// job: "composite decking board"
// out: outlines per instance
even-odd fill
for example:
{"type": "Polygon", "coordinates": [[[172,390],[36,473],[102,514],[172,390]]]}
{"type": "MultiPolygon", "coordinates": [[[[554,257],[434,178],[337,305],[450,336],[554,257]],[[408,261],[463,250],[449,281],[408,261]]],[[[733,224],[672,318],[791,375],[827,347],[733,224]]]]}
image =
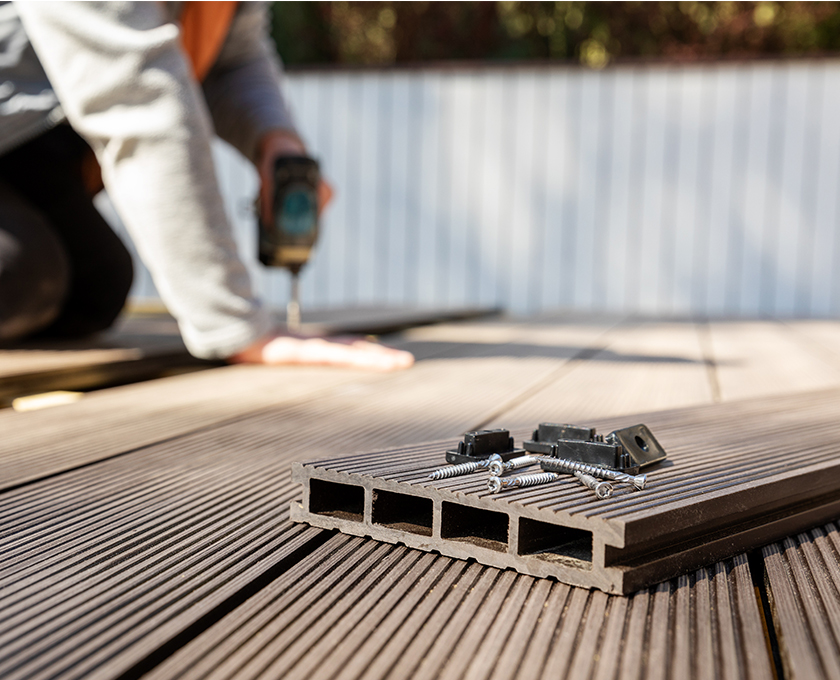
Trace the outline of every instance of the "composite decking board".
{"type": "Polygon", "coordinates": [[[200,361],[189,355],[172,318],[167,323],[136,316],[130,316],[119,321],[114,328],[94,337],[76,340],[32,340],[0,348],[0,406],[8,406],[17,397],[57,390],[83,391],[155,378],[175,370],[194,370],[211,366],[213,362],[200,361]]]}
{"type": "Polygon", "coordinates": [[[547,419],[546,412],[549,407],[554,414],[550,419],[576,423],[584,418],[603,417],[713,402],[713,395],[695,323],[638,323],[613,328],[605,337],[605,347],[584,359],[573,362],[549,384],[537,393],[529,396],[493,420],[489,425],[495,427],[526,427],[536,419],[547,419]]]}
{"type": "Polygon", "coordinates": [[[111,361],[106,363],[83,365],[55,370],[5,377],[0,384],[0,406],[10,406],[19,397],[58,391],[85,391],[155,379],[176,373],[190,372],[220,366],[221,362],[208,361],[197,359],[186,354],[176,352],[120,361],[111,361]]]}
{"type": "Polygon", "coordinates": [[[33,340],[17,343],[0,345],[0,380],[13,376],[91,365],[103,365],[111,362],[135,360],[162,354],[187,353],[173,318],[166,321],[149,318],[141,315],[130,315],[120,319],[114,328],[96,336],[77,340],[33,340]]]}
{"type": "MultiPolygon", "coordinates": [[[[113,328],[93,337],[75,340],[30,340],[12,344],[0,345],[0,379],[27,374],[43,373],[89,366],[106,366],[110,363],[138,360],[160,355],[186,355],[187,351],[174,318],[164,313],[130,313],[119,319],[113,328]]],[[[483,308],[468,308],[447,310],[398,308],[364,308],[303,311],[308,332],[333,335],[342,334],[384,332],[390,329],[401,329],[423,324],[481,318],[493,314],[494,310],[483,308]]]]}
{"type": "Polygon", "coordinates": [[[314,368],[270,368],[246,366],[232,366],[111,389],[88,395],[78,402],[46,410],[18,413],[8,410],[0,411],[0,488],[6,488],[88,464],[227,420],[233,420],[259,410],[287,404],[298,404],[345,385],[360,388],[371,381],[381,380],[383,376],[314,368]]]}
{"type": "Polygon", "coordinates": [[[800,344],[804,344],[814,353],[824,360],[835,365],[840,364],[840,323],[833,320],[785,320],[783,325],[792,332],[794,336],[798,337],[800,344]]]}
{"type": "MultiPolygon", "coordinates": [[[[396,608],[403,607],[399,614],[381,619],[368,639],[357,651],[348,656],[347,647],[335,652],[337,658],[343,659],[342,677],[357,677],[364,672],[370,677],[381,677],[390,669],[391,677],[408,677],[408,671],[416,674],[417,669],[433,669],[427,675],[434,674],[434,669],[439,667],[441,662],[439,658],[430,658],[427,653],[431,644],[442,644],[436,650],[451,650],[456,643],[448,639],[443,641],[430,638],[428,625],[442,627],[453,613],[463,612],[455,598],[469,593],[470,598],[475,598],[475,611],[481,611],[482,600],[471,586],[460,579],[460,574],[468,572],[475,577],[470,583],[474,583],[483,574],[499,574],[496,570],[438,556],[426,574],[437,568],[444,575],[437,583],[441,584],[447,575],[459,577],[452,581],[458,587],[452,588],[434,588],[433,593],[447,597],[439,607],[432,597],[421,597],[416,587],[411,596],[421,602],[417,607],[409,606],[410,599],[399,599],[396,608]]],[[[330,453],[326,443],[317,436],[321,431],[323,422],[329,422],[330,426],[325,433],[328,440],[331,436],[335,442],[339,434],[347,434],[342,429],[341,424],[330,419],[329,403],[333,397],[332,391],[337,390],[339,399],[335,404],[335,412],[341,412],[349,407],[349,416],[347,420],[353,425],[347,446],[381,446],[387,444],[391,436],[398,436],[406,443],[431,436],[447,436],[447,425],[435,434],[424,428],[423,423],[411,417],[406,418],[402,412],[405,408],[403,403],[395,404],[393,410],[380,418],[374,412],[363,409],[355,410],[356,405],[349,402],[367,399],[376,393],[379,377],[377,376],[370,385],[357,383],[354,379],[341,385],[326,388],[321,410],[313,408],[313,402],[308,402],[304,408],[296,408],[280,417],[275,413],[277,420],[273,425],[264,413],[253,415],[249,411],[244,417],[249,420],[266,423],[263,427],[274,428],[272,435],[279,435],[278,430],[285,425],[290,431],[299,433],[300,437],[289,452],[292,457],[307,455],[311,450],[320,455],[330,453]],[[366,417],[372,419],[366,423],[359,423],[357,430],[355,421],[361,411],[366,417]],[[312,437],[306,448],[297,444],[307,437],[312,437]],[[399,430],[401,423],[409,425],[403,430],[399,430]],[[371,432],[364,432],[365,426],[371,426],[371,432]],[[400,414],[403,419],[392,417],[394,413],[400,414]],[[323,415],[328,421],[319,420],[323,415]]],[[[522,662],[519,666],[519,673],[517,677],[526,678],[535,676],[530,672],[534,668],[558,668],[564,664],[568,665],[570,661],[563,661],[563,651],[557,649],[555,641],[555,627],[551,622],[552,617],[572,616],[568,613],[564,614],[566,600],[558,596],[562,593],[572,593],[571,599],[575,602],[581,601],[584,605],[580,612],[585,612],[589,597],[587,592],[552,582],[540,580],[530,592],[535,593],[539,592],[543,598],[539,606],[531,604],[530,597],[511,634],[512,638],[518,643],[508,642],[509,652],[505,654],[504,660],[499,659],[492,670],[484,670],[480,663],[473,666],[472,673],[477,677],[490,677],[491,673],[495,673],[495,677],[514,677],[513,671],[506,673],[499,668],[511,668],[515,665],[510,661],[511,655],[522,654],[522,662]],[[528,621],[537,620],[535,635],[525,632],[531,626],[528,621]],[[551,585],[547,595],[537,588],[546,589],[546,584],[551,585]]],[[[61,514],[72,515],[73,509],[68,503],[73,490],[74,484],[65,486],[63,492],[60,486],[65,475],[63,475],[15,490],[14,493],[29,493],[26,497],[27,508],[33,509],[30,517],[35,524],[28,525],[27,541],[35,533],[41,542],[38,546],[45,546],[54,552],[49,554],[49,559],[57,559],[56,555],[62,551],[62,542],[69,533],[53,535],[53,542],[48,541],[53,530],[50,521],[56,521],[61,514]],[[37,493],[42,490],[46,500],[52,493],[57,498],[63,498],[63,505],[52,510],[48,503],[38,506],[37,493]],[[38,534],[39,526],[43,531],[38,534]]],[[[628,629],[632,640],[640,640],[639,645],[632,649],[626,647],[622,648],[620,669],[628,669],[625,677],[634,677],[635,671],[628,670],[641,668],[641,666],[633,666],[630,662],[651,663],[646,659],[647,649],[644,636],[647,630],[647,610],[638,609],[628,617],[628,629]]],[[[692,644],[696,657],[705,660],[706,666],[696,668],[696,677],[702,677],[702,673],[706,667],[715,667],[716,642],[712,640],[711,627],[701,625],[690,638],[683,633],[680,637],[675,634],[674,641],[680,640],[683,649],[686,644],[692,644]]],[[[93,465],[85,470],[66,474],[73,475],[84,473],[88,486],[81,487],[86,494],[91,490],[94,477],[106,474],[108,467],[117,461],[114,460],[93,465]]],[[[615,658],[602,658],[598,660],[592,677],[614,677],[611,670],[617,667],[615,658]]],[[[624,629],[616,626],[617,616],[609,615],[604,625],[612,625],[603,635],[611,634],[611,640],[619,640],[625,637],[624,629]]],[[[290,582],[294,584],[300,584],[297,574],[301,574],[300,563],[289,568],[282,578],[274,580],[271,584],[290,582]]],[[[170,638],[176,628],[168,629],[162,628],[157,638],[151,635],[144,639],[150,649],[170,638]]],[[[44,565],[44,559],[28,563],[30,584],[34,588],[37,581],[37,573],[44,565]]],[[[482,588],[485,595],[496,588],[497,577],[489,578],[478,581],[478,588],[482,588]]],[[[115,532],[110,535],[112,555],[118,551],[120,542],[124,537],[115,532]]],[[[80,572],[77,576],[76,587],[77,591],[87,588],[88,582],[85,574],[80,572]]],[[[100,436],[95,427],[96,422],[91,413],[85,426],[92,430],[92,439],[96,442],[95,436],[100,436]]],[[[312,677],[322,677],[335,674],[331,671],[323,669],[327,666],[311,666],[316,669],[312,677]]],[[[625,602],[615,606],[615,611],[619,611],[623,607],[627,610],[629,600],[611,597],[610,602],[625,602]]],[[[574,643],[577,625],[571,623],[573,616],[566,628],[574,643]]],[[[446,348],[445,353],[453,352],[452,357],[462,352],[464,343],[455,343],[459,348],[446,348]]],[[[697,622],[708,620],[714,610],[707,607],[706,614],[698,613],[697,622]]],[[[317,604],[319,598],[310,590],[306,591],[307,602],[317,604]]],[[[259,605],[264,599],[264,590],[257,596],[245,602],[259,605]]],[[[196,447],[190,444],[189,457],[198,455],[203,448],[203,444],[196,447]]],[[[386,394],[378,403],[377,408],[390,407],[389,399],[386,394]]],[[[44,419],[32,428],[33,435],[37,434],[40,427],[45,427],[49,419],[44,419]]],[[[244,610],[240,607],[230,613],[233,621],[244,614],[244,610]]],[[[471,625],[472,618],[468,615],[460,618],[462,626],[471,625]]],[[[425,425],[426,428],[437,426],[436,413],[425,425]]],[[[227,443],[228,448],[234,448],[239,435],[235,434],[227,443]]],[[[178,626],[186,626],[191,619],[187,616],[179,620],[178,626]]],[[[253,634],[257,643],[260,639],[260,628],[256,627],[253,634]]],[[[101,677],[109,677],[110,669],[101,670],[101,677]]],[[[130,428],[122,434],[128,438],[134,436],[130,428]]],[[[72,522],[61,527],[66,532],[71,531],[72,522]]],[[[137,451],[124,458],[133,458],[145,452],[137,451]]],[[[171,525],[176,528],[183,526],[185,522],[176,521],[171,525]]],[[[205,487],[208,477],[201,478],[201,489],[205,487]]],[[[162,497],[158,502],[164,507],[169,503],[162,497]]],[[[363,544],[375,548],[378,544],[362,541],[363,544]]],[[[117,442],[118,446],[125,446],[118,436],[113,442],[117,442]]],[[[473,418],[472,412],[468,409],[464,418],[473,418]]],[[[131,513],[130,506],[121,517],[128,517],[131,513]]],[[[737,631],[743,622],[737,621],[733,629],[737,631]]],[[[684,612],[687,598],[682,597],[683,609],[678,610],[684,612]]],[[[210,449],[217,445],[215,441],[208,440],[210,449]]],[[[738,649],[737,644],[732,643],[726,649],[738,649]]],[[[180,437],[177,444],[172,443],[179,448],[184,439],[180,437]]],[[[127,400],[123,405],[123,409],[132,407],[127,400]]],[[[208,492],[203,499],[209,502],[211,497],[208,492]]],[[[270,384],[266,382],[260,389],[270,388],[270,384]]],[[[605,421],[602,428],[610,425],[613,421],[605,421]]],[[[696,600],[693,595],[689,603],[693,606],[696,600]]],[[[119,562],[115,561],[111,564],[117,570],[119,562]]],[[[92,508],[106,508],[103,503],[92,508]]],[[[373,616],[381,616],[383,612],[379,610],[373,616]]],[[[81,563],[77,561],[74,567],[78,570],[81,563]]],[[[239,398],[250,398],[244,392],[239,398]]],[[[453,401],[457,409],[461,407],[460,403],[453,401]]],[[[246,583],[250,579],[246,576],[241,583],[246,583]]],[[[480,410],[478,405],[474,404],[470,407],[480,410]]],[[[410,390],[412,386],[406,385],[403,389],[410,390]]],[[[611,603],[607,613],[613,612],[611,603]]],[[[724,581],[723,589],[730,588],[724,581]]],[[[433,348],[435,354],[439,354],[438,348],[433,348]]],[[[284,644],[290,644],[291,640],[287,638],[284,644]]],[[[238,398],[234,393],[231,402],[238,398]]],[[[126,488],[125,493],[130,493],[132,489],[126,488]]],[[[727,659],[733,655],[728,650],[727,659]]],[[[221,384],[218,388],[224,390],[225,386],[221,384]]],[[[408,573],[413,576],[414,567],[408,573]]],[[[121,658],[119,654],[115,659],[119,662],[121,658]]],[[[519,580],[531,577],[520,576],[519,580]]],[[[681,677],[673,672],[672,677],[681,677]]],[[[225,428],[234,426],[230,422],[225,428]]],[[[749,598],[745,598],[744,602],[749,603],[749,598]]],[[[452,411],[452,403],[447,406],[452,411]]],[[[452,413],[447,413],[449,417],[454,417],[452,413]]],[[[760,645],[752,648],[762,649],[760,645]]],[[[453,432],[449,430],[449,435],[453,436],[453,432]]],[[[186,469],[190,469],[191,465],[186,465],[186,469]]],[[[463,424],[460,429],[467,429],[463,424]]],[[[75,477],[76,483],[81,478],[75,477]]],[[[337,627],[336,634],[341,632],[337,627]]],[[[141,464],[137,469],[143,469],[141,464]]],[[[89,554],[93,555],[95,548],[89,554]]],[[[54,569],[53,576],[57,574],[54,569]]],[[[103,484],[108,484],[102,479],[103,484]]]]}
{"type": "MultiPolygon", "coordinates": [[[[385,540],[461,558],[472,557],[495,567],[510,567],[535,576],[554,576],[570,583],[624,593],[780,537],[840,514],[840,461],[835,457],[840,435],[836,412],[840,389],[822,392],[676,410],[612,423],[620,427],[646,421],[669,453],[669,463],[649,472],[649,488],[637,493],[620,484],[614,497],[600,502],[570,476],[552,484],[491,494],[486,487],[487,474],[475,474],[436,481],[428,480],[428,473],[443,464],[443,446],[436,442],[424,450],[375,452],[366,457],[333,458],[293,465],[295,479],[305,484],[302,502],[292,504],[292,518],[312,525],[385,540]],[[591,532],[593,544],[590,562],[577,563],[559,547],[552,561],[517,546],[520,517],[591,532]],[[386,492],[424,499],[428,509],[429,535],[418,527],[411,529],[376,521],[377,497],[386,492]],[[500,513],[499,544],[485,544],[465,528],[472,522],[469,507],[500,513]],[[364,503],[353,517],[342,514],[330,498],[342,489],[355,489],[364,503]],[[311,484],[316,478],[328,485],[322,489],[311,484]],[[452,529],[444,527],[451,512],[452,529]]],[[[381,522],[399,522],[390,517],[381,522]]]]}
{"type": "Polygon", "coordinates": [[[781,660],[787,677],[794,679],[840,677],[840,533],[835,522],[825,526],[808,531],[763,548],[765,573],[773,620],[779,642],[781,660]]]}
{"type": "MultiPolygon", "coordinates": [[[[500,313],[499,309],[488,307],[433,308],[371,307],[360,306],[353,308],[302,310],[301,321],[301,331],[308,334],[336,336],[341,335],[371,334],[375,335],[396,332],[412,327],[463,320],[469,320],[496,316],[500,313]]],[[[285,322],[285,310],[276,310],[275,315],[285,322]]]]}
{"type": "MultiPolygon", "coordinates": [[[[176,370],[193,370],[211,367],[219,363],[199,360],[189,355],[181,339],[174,319],[165,315],[142,315],[129,318],[117,328],[91,340],[38,342],[29,342],[13,349],[0,349],[0,406],[9,406],[16,397],[58,390],[84,391],[156,378],[176,370]]],[[[389,333],[419,325],[464,319],[473,319],[495,314],[497,310],[481,309],[424,310],[376,308],[328,310],[312,313],[313,322],[304,324],[303,332],[327,336],[389,333]]]]}
{"type": "MultiPolygon", "coordinates": [[[[94,677],[116,675],[143,661],[143,651],[164,643],[196,621],[191,610],[201,615],[221,604],[212,591],[200,591],[198,579],[215,566],[223,583],[222,570],[235,568],[233,551],[227,564],[214,554],[213,536],[227,523],[240,522],[244,536],[234,550],[246,550],[257,541],[252,534],[271,514],[266,508],[281,503],[283,516],[296,489],[288,480],[288,460],[318,451],[323,455],[337,447],[363,448],[395,441],[412,442],[431,432],[452,437],[488,409],[498,395],[529,376],[516,365],[501,366],[479,392],[466,399],[454,388],[462,378],[487,371],[487,359],[455,375],[445,363],[421,365],[413,372],[396,375],[360,400],[365,384],[333,388],[328,397],[252,413],[82,468],[0,493],[0,516],[10,529],[3,537],[2,594],[7,600],[0,605],[11,627],[0,631],[20,643],[3,646],[10,677],[38,677],[37,669],[71,678],[76,671],[94,677]],[[182,601],[193,593],[203,601],[183,604],[183,616],[166,588],[173,581],[183,588],[182,601]],[[154,622],[154,630],[137,625],[128,629],[113,625],[114,618],[135,624],[146,616],[154,622]],[[105,665],[96,665],[116,646],[125,648],[105,665]],[[413,379],[433,383],[431,389],[418,390],[413,379]],[[179,573],[185,559],[194,570],[179,573]],[[84,593],[89,586],[98,591],[94,599],[84,593]],[[77,660],[66,644],[86,658],[77,660]],[[26,635],[39,637],[37,645],[26,635]],[[159,616],[150,615],[161,605],[159,616]]],[[[276,515],[276,531],[300,532],[276,515]]],[[[260,570],[252,564],[244,582],[259,578],[260,570]]]]}
{"type": "MultiPolygon", "coordinates": [[[[520,402],[526,401],[541,393],[574,367],[603,349],[613,335],[622,331],[629,323],[620,318],[605,317],[574,323],[522,322],[514,323],[503,318],[482,324],[469,324],[447,325],[411,330],[405,337],[419,343],[429,352],[437,342],[446,346],[446,354],[438,354],[435,358],[495,358],[501,362],[516,362],[524,369],[533,370],[533,380],[526,384],[516,385],[498,400],[496,405],[467,429],[480,429],[515,409],[520,402]]],[[[485,377],[467,388],[466,395],[472,390],[482,388],[485,377]]],[[[543,415],[557,412],[552,409],[543,411],[543,415]]],[[[603,397],[597,392],[596,403],[603,397]]],[[[492,366],[486,375],[492,376],[492,366]]]]}
{"type": "Polygon", "coordinates": [[[707,678],[718,677],[760,679],[770,677],[770,660],[746,558],[741,556],[627,597],[614,596],[412,550],[337,534],[298,563],[289,578],[280,578],[205,631],[148,674],[145,680],[167,680],[172,677],[246,680],[259,677],[310,678],[489,678],[500,680],[519,678],[707,678]]]}
{"type": "MultiPolygon", "coordinates": [[[[295,414],[302,411],[334,418],[334,413],[383,410],[383,418],[370,427],[394,428],[390,441],[398,445],[411,442],[398,428],[408,425],[420,429],[424,421],[452,423],[443,433],[458,434],[482,421],[498,403],[541,382],[545,373],[567,359],[538,358],[527,361],[499,355],[499,348],[512,345],[524,332],[511,323],[491,331],[498,343],[470,345],[458,343],[435,347],[434,356],[405,372],[387,375],[314,368],[282,368],[234,366],[107,390],[84,397],[80,402],[44,411],[21,413],[0,410],[0,427],[5,435],[0,442],[0,488],[14,486],[170,438],[225,420],[235,420],[260,410],[288,406],[295,414]],[[317,402],[310,407],[302,408],[302,402],[317,402]],[[399,414],[397,423],[387,414],[399,414]]],[[[568,331],[579,341],[596,338],[602,331],[601,327],[568,331]]],[[[411,342],[397,343],[411,349],[411,342]]]]}
{"type": "Polygon", "coordinates": [[[840,385],[840,364],[815,351],[779,322],[767,321],[713,321],[709,324],[712,350],[722,400],[726,401],[789,392],[821,389],[840,385]]]}

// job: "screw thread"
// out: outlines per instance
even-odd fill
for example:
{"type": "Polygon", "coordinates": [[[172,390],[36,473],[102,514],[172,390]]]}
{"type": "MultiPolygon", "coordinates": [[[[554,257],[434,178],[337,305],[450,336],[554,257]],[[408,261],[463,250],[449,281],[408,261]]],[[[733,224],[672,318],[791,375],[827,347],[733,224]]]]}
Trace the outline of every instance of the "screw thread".
{"type": "Polygon", "coordinates": [[[557,480],[559,475],[549,472],[545,472],[529,475],[525,475],[515,478],[511,481],[517,482],[516,486],[525,487],[546,483],[557,480]]]}
{"type": "Polygon", "coordinates": [[[471,473],[475,471],[489,468],[492,470],[492,466],[497,463],[502,462],[502,458],[497,454],[492,454],[489,458],[476,461],[471,461],[439,469],[432,472],[428,477],[433,480],[439,480],[471,473]]]}
{"type": "Polygon", "coordinates": [[[491,477],[488,483],[488,488],[494,493],[504,489],[520,487],[525,487],[542,484],[554,481],[560,478],[560,475],[550,472],[529,475],[525,475],[508,479],[501,479],[497,477],[491,477]]]}
{"type": "Polygon", "coordinates": [[[444,468],[437,469],[430,474],[429,478],[433,480],[439,480],[453,477],[471,473],[479,469],[479,464],[484,461],[478,461],[476,462],[468,462],[444,468]]]}
{"type": "Polygon", "coordinates": [[[489,469],[491,475],[498,476],[504,472],[514,470],[531,465],[537,462],[537,458],[532,456],[521,456],[504,462],[500,461],[494,461],[490,464],[489,469]]]}
{"type": "Polygon", "coordinates": [[[546,459],[541,459],[540,464],[543,469],[547,471],[572,473],[581,472],[603,479],[631,484],[636,488],[640,490],[644,488],[646,483],[646,475],[642,475],[632,476],[618,471],[600,467],[566,459],[556,458],[546,459]]]}

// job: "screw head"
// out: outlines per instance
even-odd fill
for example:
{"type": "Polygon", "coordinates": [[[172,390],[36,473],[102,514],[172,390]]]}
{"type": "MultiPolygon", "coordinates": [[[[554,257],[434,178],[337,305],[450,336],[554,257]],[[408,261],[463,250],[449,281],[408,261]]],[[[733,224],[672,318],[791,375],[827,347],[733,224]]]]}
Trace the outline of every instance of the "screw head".
{"type": "Polygon", "coordinates": [[[596,485],[595,490],[596,495],[599,499],[603,500],[609,498],[613,495],[613,488],[611,484],[605,482],[596,485]]]}
{"type": "Polygon", "coordinates": [[[491,492],[494,493],[498,492],[501,488],[502,484],[500,478],[497,476],[491,476],[488,481],[488,487],[491,492]]]}
{"type": "Polygon", "coordinates": [[[492,476],[496,477],[500,476],[503,470],[501,460],[497,461],[490,462],[489,471],[492,476]]]}

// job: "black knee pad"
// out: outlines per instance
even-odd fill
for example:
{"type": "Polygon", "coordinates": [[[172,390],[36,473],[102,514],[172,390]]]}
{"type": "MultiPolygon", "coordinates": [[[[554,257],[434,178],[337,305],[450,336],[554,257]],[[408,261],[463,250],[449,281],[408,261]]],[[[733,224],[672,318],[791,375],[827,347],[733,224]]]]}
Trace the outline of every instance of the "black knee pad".
{"type": "Polygon", "coordinates": [[[68,292],[70,276],[70,264],[61,242],[38,211],[25,203],[4,185],[0,184],[0,340],[16,340],[35,333],[49,326],[59,315],[68,292]]]}

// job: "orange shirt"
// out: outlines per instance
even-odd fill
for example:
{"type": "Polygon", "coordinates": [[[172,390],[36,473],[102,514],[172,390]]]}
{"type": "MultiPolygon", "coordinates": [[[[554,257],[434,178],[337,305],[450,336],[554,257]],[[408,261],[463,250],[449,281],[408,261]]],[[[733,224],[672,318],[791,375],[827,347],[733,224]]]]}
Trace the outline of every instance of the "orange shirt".
{"type": "Polygon", "coordinates": [[[205,1],[189,1],[184,3],[181,17],[181,36],[184,49],[192,65],[194,74],[199,82],[205,78],[217,58],[229,30],[238,2],[232,1],[209,2],[205,1]]]}

